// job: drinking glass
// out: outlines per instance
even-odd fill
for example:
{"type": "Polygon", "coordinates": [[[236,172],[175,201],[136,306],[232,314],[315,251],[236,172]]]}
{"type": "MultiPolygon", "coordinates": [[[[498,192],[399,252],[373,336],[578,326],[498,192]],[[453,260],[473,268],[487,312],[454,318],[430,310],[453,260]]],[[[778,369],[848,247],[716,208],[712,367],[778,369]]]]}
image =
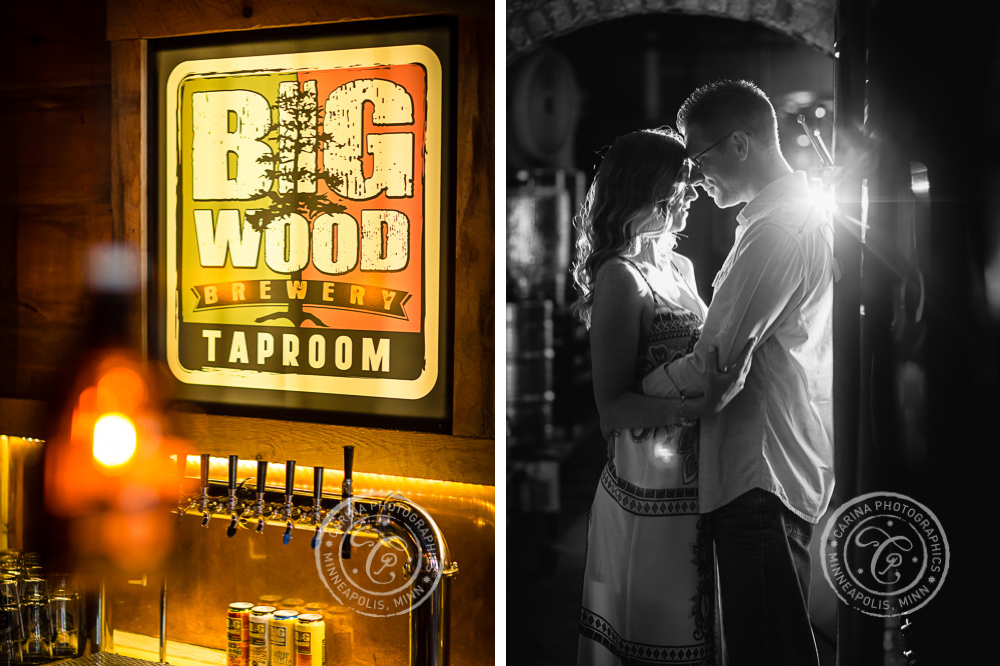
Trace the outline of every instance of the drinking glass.
{"type": "Polygon", "coordinates": [[[48,595],[46,582],[43,578],[32,577],[24,580],[22,584],[21,609],[21,618],[24,626],[25,636],[22,653],[24,660],[30,661],[49,659],[52,655],[51,624],[48,595]]]}
{"type": "Polygon", "coordinates": [[[78,633],[80,610],[79,595],[73,582],[68,574],[48,574],[46,577],[50,591],[49,605],[52,627],[52,657],[57,658],[69,658],[77,656],[79,650],[78,633]]]}
{"type": "Polygon", "coordinates": [[[21,644],[24,636],[21,620],[20,611],[19,581],[13,576],[5,577],[0,580],[0,661],[9,662],[20,661],[21,644]]]}

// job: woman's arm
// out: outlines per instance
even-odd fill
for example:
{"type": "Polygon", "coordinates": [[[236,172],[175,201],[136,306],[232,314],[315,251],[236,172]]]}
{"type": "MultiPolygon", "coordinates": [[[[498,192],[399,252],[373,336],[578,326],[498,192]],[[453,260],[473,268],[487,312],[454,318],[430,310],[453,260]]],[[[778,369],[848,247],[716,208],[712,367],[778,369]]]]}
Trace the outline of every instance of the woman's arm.
{"type": "MultiPolygon", "coordinates": [[[[595,286],[590,335],[594,393],[603,429],[655,427],[681,422],[680,399],[658,398],[634,392],[636,357],[643,324],[652,318],[653,299],[647,284],[633,268],[614,260],[606,264],[599,270],[595,286]]],[[[694,413],[687,413],[692,401],[686,398],[685,416],[693,419],[694,413]]]]}

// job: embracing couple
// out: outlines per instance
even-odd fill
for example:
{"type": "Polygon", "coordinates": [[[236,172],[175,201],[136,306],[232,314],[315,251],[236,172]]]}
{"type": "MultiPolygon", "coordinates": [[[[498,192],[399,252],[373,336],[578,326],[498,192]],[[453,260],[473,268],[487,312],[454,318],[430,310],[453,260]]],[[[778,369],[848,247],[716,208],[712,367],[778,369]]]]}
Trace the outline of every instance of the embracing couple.
{"type": "Polygon", "coordinates": [[[818,657],[809,616],[810,543],[815,525],[826,510],[833,490],[832,371],[833,232],[830,217],[812,203],[805,172],[793,172],[780,151],[775,110],[763,91],[748,81],[720,81],[695,90],[677,113],[678,133],[666,128],[637,131],[618,138],[606,153],[577,222],[579,234],[574,276],[579,290],[578,314],[590,330],[595,395],[609,453],[590,515],[578,658],[578,664],[817,665],[818,657]],[[674,251],[677,233],[684,229],[699,186],[722,208],[742,204],[733,247],[715,279],[711,306],[706,306],[696,289],[692,262],[674,251]]]}

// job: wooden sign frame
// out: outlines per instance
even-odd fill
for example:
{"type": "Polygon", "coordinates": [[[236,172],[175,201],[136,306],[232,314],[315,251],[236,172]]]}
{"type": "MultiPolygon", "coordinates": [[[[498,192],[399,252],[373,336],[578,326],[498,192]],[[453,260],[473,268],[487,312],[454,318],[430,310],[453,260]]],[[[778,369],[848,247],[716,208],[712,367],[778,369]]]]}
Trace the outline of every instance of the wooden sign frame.
{"type": "MultiPolygon", "coordinates": [[[[149,245],[156,259],[149,299],[148,352],[171,368],[173,399],[197,403],[210,412],[447,432],[452,416],[454,206],[453,63],[454,24],[439,18],[358,25],[320,26],[149,41],[149,126],[156,139],[150,143],[149,245]],[[277,90],[295,90],[314,127],[313,149],[294,152],[290,168],[281,134],[298,121],[277,90]],[[255,119],[237,103],[211,110],[216,98],[248,100],[272,112],[267,137],[249,137],[255,119]],[[391,157],[377,164],[372,151],[401,137],[400,127],[413,143],[413,166],[391,157]],[[300,188],[302,157],[314,164],[305,204],[289,215],[281,197],[300,188]],[[330,116],[364,125],[353,139],[360,168],[330,146],[348,143],[330,116]],[[409,98],[409,116],[395,117],[373,108],[396,94],[409,98]],[[294,238],[305,230],[312,253],[304,269],[295,260],[294,238]],[[252,228],[252,214],[262,211],[274,227],[252,228]],[[343,111],[342,99],[360,100],[357,112],[343,111]],[[409,222],[405,243],[394,223],[409,222]],[[324,163],[341,165],[339,183],[324,163]],[[250,170],[267,186],[254,189],[250,170]]],[[[264,135],[266,122],[257,122],[256,133],[264,135]]]]}

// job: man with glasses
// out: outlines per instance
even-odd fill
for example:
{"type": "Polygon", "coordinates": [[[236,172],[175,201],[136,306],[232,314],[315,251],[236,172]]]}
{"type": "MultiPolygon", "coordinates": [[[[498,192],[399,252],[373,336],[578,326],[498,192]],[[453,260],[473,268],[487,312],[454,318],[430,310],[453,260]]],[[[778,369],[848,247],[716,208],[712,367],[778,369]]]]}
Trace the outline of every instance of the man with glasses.
{"type": "Polygon", "coordinates": [[[675,397],[703,393],[708,348],[718,347],[720,364],[735,364],[748,339],[758,339],[743,390],[716,414],[702,418],[699,460],[700,512],[711,516],[718,568],[722,631],[730,664],[817,665],[818,658],[808,610],[811,561],[808,549],[814,527],[828,507],[834,484],[832,436],[832,360],[833,238],[830,217],[812,203],[805,173],[792,171],[780,152],[775,111],[764,92],[748,81],[722,81],[698,88],[685,102],[676,117],[694,168],[693,177],[721,209],[746,203],[738,215],[734,246],[713,283],[714,293],[701,337],[691,354],[651,372],[642,382],[646,394],[675,397]]]}

